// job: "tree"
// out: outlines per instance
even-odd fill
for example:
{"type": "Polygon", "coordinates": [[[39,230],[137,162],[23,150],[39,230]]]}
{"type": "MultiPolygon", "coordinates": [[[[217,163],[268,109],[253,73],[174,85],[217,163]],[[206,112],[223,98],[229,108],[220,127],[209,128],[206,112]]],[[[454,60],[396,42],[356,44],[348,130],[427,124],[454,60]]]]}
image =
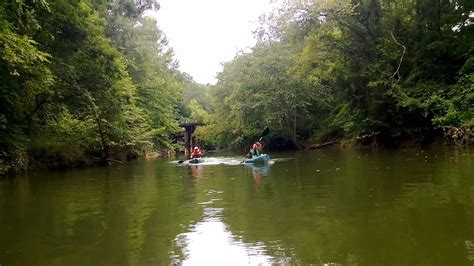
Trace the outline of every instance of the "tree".
{"type": "Polygon", "coordinates": [[[227,64],[220,75],[214,96],[221,100],[216,106],[216,114],[227,123],[229,133],[217,133],[232,135],[233,144],[245,142],[247,138],[254,137],[262,123],[274,127],[274,139],[290,140],[296,147],[306,147],[305,142],[319,141],[338,138],[373,138],[377,142],[390,146],[397,146],[401,141],[423,137],[422,141],[428,141],[443,128],[448,132],[462,132],[470,138],[472,105],[468,103],[472,97],[471,66],[473,33],[472,4],[465,1],[426,1],[336,0],[329,2],[303,2],[289,1],[279,10],[261,18],[261,25],[256,32],[258,41],[252,52],[240,54],[227,64]]]}
{"type": "Polygon", "coordinates": [[[105,163],[124,150],[138,150],[153,142],[156,148],[171,147],[169,134],[175,131],[180,114],[176,107],[182,104],[182,93],[172,49],[168,47],[166,39],[156,25],[156,21],[143,15],[146,10],[160,7],[155,1],[118,0],[114,1],[49,1],[4,1],[0,6],[0,63],[2,70],[0,77],[0,137],[0,151],[14,152],[22,147],[32,158],[52,166],[65,166],[90,164],[94,161],[105,163]]]}

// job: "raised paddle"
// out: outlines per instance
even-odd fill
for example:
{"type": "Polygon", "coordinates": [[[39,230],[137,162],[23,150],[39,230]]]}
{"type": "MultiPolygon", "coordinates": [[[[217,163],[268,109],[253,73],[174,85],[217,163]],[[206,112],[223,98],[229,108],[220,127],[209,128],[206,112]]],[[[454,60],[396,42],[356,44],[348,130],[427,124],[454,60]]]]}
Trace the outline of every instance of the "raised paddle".
{"type": "Polygon", "coordinates": [[[261,141],[264,136],[268,135],[268,134],[270,131],[269,127],[266,127],[264,131],[262,133],[259,139],[257,140],[260,141],[261,141]]]}

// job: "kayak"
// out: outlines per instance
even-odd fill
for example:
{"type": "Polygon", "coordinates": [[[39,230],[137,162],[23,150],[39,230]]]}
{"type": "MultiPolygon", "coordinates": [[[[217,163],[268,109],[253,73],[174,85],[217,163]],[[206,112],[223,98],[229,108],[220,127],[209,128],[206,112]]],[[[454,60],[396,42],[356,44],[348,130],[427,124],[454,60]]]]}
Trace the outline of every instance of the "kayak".
{"type": "Polygon", "coordinates": [[[204,162],[204,159],[202,158],[193,158],[195,159],[190,159],[189,162],[191,164],[196,164],[204,162]]]}
{"type": "Polygon", "coordinates": [[[262,163],[267,162],[271,159],[270,158],[267,154],[265,154],[260,155],[260,156],[249,159],[245,159],[243,162],[247,164],[258,163],[262,163]]]}

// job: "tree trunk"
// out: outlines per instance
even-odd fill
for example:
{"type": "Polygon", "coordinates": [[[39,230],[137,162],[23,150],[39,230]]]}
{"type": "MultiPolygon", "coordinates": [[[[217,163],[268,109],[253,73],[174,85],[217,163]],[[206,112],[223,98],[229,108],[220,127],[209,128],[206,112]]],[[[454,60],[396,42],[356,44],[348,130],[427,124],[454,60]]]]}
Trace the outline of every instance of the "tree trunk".
{"type": "Polygon", "coordinates": [[[98,128],[98,133],[99,133],[102,150],[102,158],[100,158],[100,163],[102,164],[106,164],[109,156],[109,149],[102,123],[102,122],[98,116],[96,116],[96,121],[98,128]]]}
{"type": "Polygon", "coordinates": [[[305,145],[298,141],[296,129],[297,129],[297,115],[296,110],[293,115],[293,121],[290,120],[288,113],[285,113],[286,122],[287,128],[287,130],[290,134],[291,140],[295,146],[299,149],[305,149],[306,147],[305,145]]]}

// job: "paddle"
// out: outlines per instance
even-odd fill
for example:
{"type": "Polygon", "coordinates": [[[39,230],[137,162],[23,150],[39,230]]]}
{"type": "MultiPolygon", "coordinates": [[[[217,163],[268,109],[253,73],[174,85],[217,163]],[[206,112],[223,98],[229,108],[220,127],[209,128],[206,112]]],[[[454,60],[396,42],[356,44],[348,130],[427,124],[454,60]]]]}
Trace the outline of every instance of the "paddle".
{"type": "MultiPolygon", "coordinates": [[[[197,157],[199,158],[191,158],[187,160],[182,160],[178,161],[178,165],[179,164],[183,163],[187,161],[190,163],[191,163],[191,161],[200,159],[202,157],[197,157]]],[[[193,163],[195,163],[194,161],[193,163]]],[[[199,161],[198,162],[199,164],[199,161]]]]}
{"type": "Polygon", "coordinates": [[[264,136],[268,135],[268,134],[270,131],[269,127],[266,127],[264,131],[262,133],[258,141],[261,141],[264,136]]]}

